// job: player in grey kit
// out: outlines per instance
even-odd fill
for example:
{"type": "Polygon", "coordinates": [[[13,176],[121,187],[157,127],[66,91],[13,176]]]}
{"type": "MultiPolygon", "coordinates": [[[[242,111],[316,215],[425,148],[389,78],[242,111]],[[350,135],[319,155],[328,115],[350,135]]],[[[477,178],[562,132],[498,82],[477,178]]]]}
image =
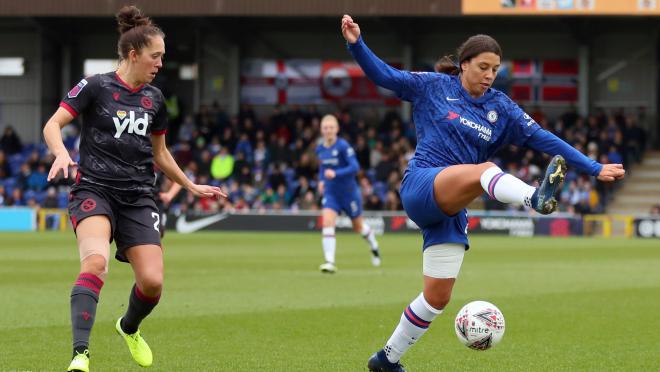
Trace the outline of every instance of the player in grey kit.
{"type": "Polygon", "coordinates": [[[220,188],[192,183],[180,169],[166,147],[167,117],[162,92],[150,84],[162,66],[162,59],[165,52],[163,32],[134,6],[126,6],[117,13],[120,36],[118,44],[120,63],[118,71],[92,76],[81,80],[62,101],[58,109],[45,125],[44,136],[50,150],[56,157],[48,176],[49,181],[61,171],[68,178],[68,168],[75,165],[63,144],[60,129],[81,113],[83,117],[78,174],[70,196],[69,213],[76,234],[81,263],[80,273],[71,291],[71,313],[73,340],[73,358],[67,371],[89,371],[89,337],[94,322],[99,295],[108,269],[110,244],[114,238],[117,248],[116,257],[119,261],[131,263],[135,276],[135,284],[131,290],[127,312],[116,322],[116,330],[126,342],[132,356],[139,365],[146,367],[152,364],[152,352],[138,330],[139,325],[158,303],[163,284],[163,253],[160,243],[160,217],[153,196],[154,163],[171,179],[198,197],[225,197],[220,188]]]}

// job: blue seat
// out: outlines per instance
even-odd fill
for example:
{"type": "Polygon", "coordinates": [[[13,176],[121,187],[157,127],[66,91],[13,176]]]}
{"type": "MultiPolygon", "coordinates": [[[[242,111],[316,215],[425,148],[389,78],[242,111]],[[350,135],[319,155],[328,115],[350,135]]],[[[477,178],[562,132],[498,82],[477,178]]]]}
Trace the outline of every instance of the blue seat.
{"type": "Polygon", "coordinates": [[[375,182],[376,182],[376,171],[374,168],[370,168],[365,171],[366,175],[372,184],[375,182]]]}
{"type": "Polygon", "coordinates": [[[37,145],[37,150],[41,159],[43,157],[48,153],[48,149],[47,144],[43,143],[41,143],[37,145]]]}
{"type": "Polygon", "coordinates": [[[69,194],[66,192],[61,192],[59,193],[58,194],[58,208],[67,208],[69,199],[69,194]]]}
{"type": "Polygon", "coordinates": [[[25,162],[26,157],[25,157],[21,154],[14,154],[9,157],[8,160],[10,167],[11,173],[14,177],[20,173],[20,169],[21,165],[25,162]]]}
{"type": "Polygon", "coordinates": [[[35,198],[36,202],[40,205],[42,205],[44,201],[47,196],[47,191],[37,191],[39,192],[35,192],[35,198]]]}
{"type": "Polygon", "coordinates": [[[29,144],[25,144],[22,149],[21,154],[24,158],[27,158],[35,149],[35,145],[31,143],[29,144]]]}
{"type": "Polygon", "coordinates": [[[387,191],[387,186],[388,185],[383,182],[378,181],[373,184],[374,193],[379,196],[380,200],[385,200],[386,195],[388,190],[387,191]]]}
{"type": "Polygon", "coordinates": [[[28,190],[23,193],[23,198],[26,202],[29,200],[34,198],[36,201],[37,197],[37,192],[32,190],[28,190]]]}
{"type": "Polygon", "coordinates": [[[12,188],[12,190],[15,186],[17,181],[16,177],[6,177],[2,182],[2,183],[5,188],[5,189],[10,188],[12,188]]]}

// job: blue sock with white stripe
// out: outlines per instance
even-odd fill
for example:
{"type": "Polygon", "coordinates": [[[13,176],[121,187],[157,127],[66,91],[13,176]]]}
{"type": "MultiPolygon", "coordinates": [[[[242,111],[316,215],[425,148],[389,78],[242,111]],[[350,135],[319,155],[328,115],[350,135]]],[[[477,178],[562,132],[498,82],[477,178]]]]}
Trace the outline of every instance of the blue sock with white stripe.
{"type": "Polygon", "coordinates": [[[524,205],[528,207],[532,207],[531,201],[536,188],[527,184],[526,183],[510,174],[504,173],[498,166],[493,166],[482,173],[480,180],[482,186],[491,198],[507,204],[513,204],[524,205]]]}
{"type": "Polygon", "coordinates": [[[443,310],[439,310],[432,307],[425,299],[422,292],[404,311],[401,317],[399,324],[386,344],[384,350],[388,360],[392,363],[398,362],[401,357],[427,330],[432,322],[443,310]]]}

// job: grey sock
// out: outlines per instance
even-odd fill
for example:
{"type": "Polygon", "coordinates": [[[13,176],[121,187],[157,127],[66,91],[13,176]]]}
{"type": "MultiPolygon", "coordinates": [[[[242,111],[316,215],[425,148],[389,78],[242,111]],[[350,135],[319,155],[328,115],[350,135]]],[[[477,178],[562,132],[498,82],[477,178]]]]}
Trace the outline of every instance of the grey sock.
{"type": "Polygon", "coordinates": [[[99,295],[103,282],[96,277],[89,274],[81,274],[72,289],[70,298],[71,310],[71,318],[73,341],[74,357],[75,351],[88,348],[91,330],[94,323],[99,295]]]}
{"type": "Polygon", "coordinates": [[[158,303],[160,296],[156,297],[148,297],[141,292],[136,285],[134,285],[129,298],[129,305],[126,313],[123,317],[120,325],[123,331],[128,334],[136,333],[142,320],[151,313],[153,309],[158,303]]]}

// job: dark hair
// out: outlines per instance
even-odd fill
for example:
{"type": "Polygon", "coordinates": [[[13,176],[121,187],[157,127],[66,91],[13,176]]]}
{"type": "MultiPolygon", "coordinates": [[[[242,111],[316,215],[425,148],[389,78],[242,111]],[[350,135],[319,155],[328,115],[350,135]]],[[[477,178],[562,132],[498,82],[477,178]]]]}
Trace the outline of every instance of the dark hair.
{"type": "Polygon", "coordinates": [[[150,18],[143,15],[139,8],[132,6],[123,6],[116,15],[120,37],[118,43],[118,53],[120,60],[126,59],[131,49],[135,49],[137,53],[144,47],[150,44],[150,37],[157,36],[164,38],[165,36],[161,29],[152,22],[150,18]]]}
{"type": "Polygon", "coordinates": [[[461,66],[462,62],[467,61],[481,53],[490,52],[502,57],[502,52],[500,47],[496,40],[490,36],[482,34],[478,34],[470,37],[457,49],[458,63],[455,62],[452,55],[444,56],[440,58],[434,67],[435,71],[440,73],[444,73],[452,75],[458,75],[461,71],[461,66]]]}

